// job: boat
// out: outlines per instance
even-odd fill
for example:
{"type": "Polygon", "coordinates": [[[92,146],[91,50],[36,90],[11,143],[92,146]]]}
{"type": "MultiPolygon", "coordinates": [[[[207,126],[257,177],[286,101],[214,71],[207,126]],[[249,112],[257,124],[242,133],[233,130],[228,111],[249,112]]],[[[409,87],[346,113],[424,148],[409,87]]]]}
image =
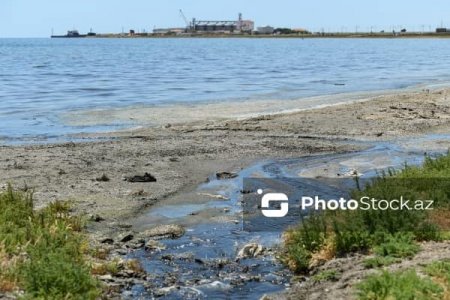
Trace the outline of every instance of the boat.
{"type": "Polygon", "coordinates": [[[95,36],[95,32],[94,34],[92,31],[87,35],[86,35],[78,34],[80,33],[76,30],[69,30],[66,35],[51,35],[51,38],[83,38],[89,36],[95,36]]]}

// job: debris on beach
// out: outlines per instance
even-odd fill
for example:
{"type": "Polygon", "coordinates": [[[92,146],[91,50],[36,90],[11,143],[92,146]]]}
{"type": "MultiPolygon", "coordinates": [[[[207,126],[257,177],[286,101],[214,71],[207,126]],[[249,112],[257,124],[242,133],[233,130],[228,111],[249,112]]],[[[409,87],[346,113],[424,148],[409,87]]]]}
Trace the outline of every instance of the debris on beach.
{"type": "Polygon", "coordinates": [[[255,243],[251,243],[246,245],[238,252],[236,259],[238,260],[241,259],[250,258],[254,258],[260,255],[264,252],[264,250],[263,246],[255,243]]]}
{"type": "Polygon", "coordinates": [[[160,225],[148,230],[145,231],[140,235],[145,238],[162,239],[168,238],[175,239],[180,237],[184,235],[185,231],[185,230],[182,226],[173,224],[174,225],[160,225]]]}
{"type": "Polygon", "coordinates": [[[166,249],[166,246],[160,242],[156,240],[149,240],[145,245],[145,250],[148,251],[161,251],[166,249]]]}
{"type": "Polygon", "coordinates": [[[218,172],[220,173],[216,173],[216,177],[218,180],[222,180],[231,179],[238,177],[238,174],[229,172],[218,172]]]}
{"type": "Polygon", "coordinates": [[[146,172],[143,176],[141,175],[137,175],[129,177],[125,177],[125,181],[134,183],[139,182],[156,182],[157,180],[154,176],[146,172]]]}
{"type": "Polygon", "coordinates": [[[337,176],[342,177],[340,176],[345,177],[360,177],[364,175],[357,170],[352,168],[353,169],[349,169],[347,172],[343,173],[338,173],[337,176]]]}
{"type": "Polygon", "coordinates": [[[96,181],[99,182],[106,182],[110,181],[110,179],[106,174],[102,174],[102,176],[96,178],[96,181]]]}
{"type": "Polygon", "coordinates": [[[221,200],[231,200],[227,197],[219,194],[203,193],[198,193],[199,196],[203,196],[216,199],[221,200]]]}
{"type": "Polygon", "coordinates": [[[123,243],[131,241],[134,237],[134,234],[132,232],[128,231],[129,232],[125,232],[118,235],[117,239],[118,241],[123,243]]]}
{"type": "Polygon", "coordinates": [[[100,222],[106,220],[98,214],[92,214],[89,216],[89,220],[95,222],[100,222]]]}
{"type": "Polygon", "coordinates": [[[114,240],[112,238],[108,237],[103,237],[99,239],[99,242],[102,244],[110,244],[110,245],[114,243],[114,240]]]}

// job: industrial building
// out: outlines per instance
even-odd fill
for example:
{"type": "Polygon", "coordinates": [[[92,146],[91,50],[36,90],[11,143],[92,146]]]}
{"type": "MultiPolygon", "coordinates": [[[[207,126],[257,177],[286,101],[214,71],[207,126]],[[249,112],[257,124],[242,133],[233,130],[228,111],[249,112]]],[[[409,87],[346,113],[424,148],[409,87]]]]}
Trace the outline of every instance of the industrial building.
{"type": "Polygon", "coordinates": [[[258,27],[257,29],[257,33],[260,34],[273,34],[275,30],[275,28],[270,26],[265,26],[263,27],[258,27]]]}
{"type": "Polygon", "coordinates": [[[238,20],[232,21],[225,21],[203,20],[198,20],[194,18],[189,25],[189,31],[194,32],[219,33],[234,33],[232,32],[244,33],[246,32],[251,33],[254,29],[254,22],[251,20],[243,20],[242,15],[243,14],[239,14],[238,20]]]}
{"type": "Polygon", "coordinates": [[[159,35],[176,34],[181,34],[186,32],[186,29],[184,28],[154,28],[153,30],[153,34],[159,35]]]}
{"type": "Polygon", "coordinates": [[[441,27],[440,28],[436,28],[436,33],[450,33],[450,29],[449,28],[445,28],[441,27]]]}

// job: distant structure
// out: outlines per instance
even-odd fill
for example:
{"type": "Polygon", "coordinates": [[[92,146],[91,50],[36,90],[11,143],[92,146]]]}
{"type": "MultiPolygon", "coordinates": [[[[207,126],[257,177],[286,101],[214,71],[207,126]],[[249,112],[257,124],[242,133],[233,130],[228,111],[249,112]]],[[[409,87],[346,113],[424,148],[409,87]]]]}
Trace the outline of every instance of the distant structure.
{"type": "Polygon", "coordinates": [[[251,33],[254,29],[254,21],[250,20],[243,20],[241,12],[238,17],[238,20],[234,21],[224,20],[226,21],[204,20],[198,20],[194,18],[190,24],[189,23],[188,31],[193,32],[219,33],[232,33],[236,32],[241,33],[251,33]]]}
{"type": "Polygon", "coordinates": [[[292,33],[302,34],[306,34],[310,32],[306,29],[302,28],[293,28],[292,31],[292,33]]]}
{"type": "Polygon", "coordinates": [[[174,34],[181,34],[186,32],[186,28],[157,28],[153,29],[153,34],[161,35],[174,34]]]}
{"type": "Polygon", "coordinates": [[[51,38],[80,38],[91,37],[95,37],[96,35],[96,33],[92,31],[92,27],[89,32],[86,34],[81,34],[77,31],[79,30],[69,30],[66,35],[53,35],[53,28],[51,38]]]}
{"type": "Polygon", "coordinates": [[[262,27],[258,27],[256,32],[259,34],[273,34],[275,30],[275,28],[270,26],[266,26],[262,27]]]}
{"type": "Polygon", "coordinates": [[[92,29],[91,30],[89,33],[85,34],[81,34],[76,30],[69,30],[66,35],[51,35],[51,38],[79,38],[92,37],[96,36],[96,33],[93,32],[92,29]]]}
{"type": "Polygon", "coordinates": [[[242,17],[242,13],[239,13],[238,20],[237,30],[241,32],[252,32],[254,29],[254,21],[250,20],[243,20],[242,17]]]}
{"type": "Polygon", "coordinates": [[[448,28],[438,27],[440,28],[436,28],[436,33],[450,33],[450,29],[448,28]]]}

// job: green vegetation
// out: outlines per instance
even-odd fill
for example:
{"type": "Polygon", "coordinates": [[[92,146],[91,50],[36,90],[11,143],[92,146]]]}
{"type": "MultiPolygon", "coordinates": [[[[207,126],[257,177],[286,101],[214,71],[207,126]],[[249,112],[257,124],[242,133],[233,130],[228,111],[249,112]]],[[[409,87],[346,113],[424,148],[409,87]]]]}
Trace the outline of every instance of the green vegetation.
{"type": "Polygon", "coordinates": [[[33,210],[32,194],[15,192],[10,186],[7,191],[0,194],[0,291],[7,292],[13,292],[23,290],[25,299],[96,299],[100,294],[99,283],[91,276],[91,269],[85,258],[88,248],[82,233],[83,225],[81,219],[70,215],[68,205],[61,202],[56,202],[39,211],[33,210]]]}
{"type": "Polygon", "coordinates": [[[334,269],[330,269],[332,270],[326,270],[322,271],[315,275],[311,278],[314,282],[330,281],[334,281],[338,279],[340,275],[338,271],[334,269]]]}
{"type": "Polygon", "coordinates": [[[312,214],[303,218],[298,227],[288,230],[285,235],[285,243],[286,255],[283,260],[294,272],[303,273],[309,271],[309,267],[315,259],[331,258],[354,252],[373,252],[378,256],[364,263],[368,267],[375,267],[384,266],[395,262],[399,259],[413,257],[419,250],[418,241],[438,241],[449,236],[441,230],[449,229],[450,223],[450,180],[442,180],[450,178],[450,153],[434,159],[426,157],[424,164],[419,167],[405,166],[402,171],[388,170],[361,189],[356,189],[351,193],[352,199],[359,199],[364,196],[377,199],[398,199],[402,196],[413,203],[417,200],[434,199],[434,210],[429,211],[416,209],[408,210],[354,210],[326,211],[312,214]]]}
{"type": "Polygon", "coordinates": [[[410,258],[417,254],[420,249],[420,247],[416,244],[414,240],[414,236],[411,234],[398,233],[393,236],[389,236],[386,241],[379,244],[375,246],[373,250],[375,254],[381,257],[404,258],[410,258]]]}
{"type": "Polygon", "coordinates": [[[358,295],[360,300],[391,299],[450,299],[450,260],[434,262],[425,267],[421,273],[426,274],[419,277],[415,270],[405,270],[392,273],[385,271],[378,275],[371,275],[358,285],[358,295]]]}
{"type": "Polygon", "coordinates": [[[375,257],[364,260],[363,263],[366,268],[377,268],[387,266],[395,263],[399,263],[404,258],[411,258],[419,252],[420,248],[414,240],[414,236],[412,234],[398,233],[392,236],[388,236],[385,241],[373,247],[373,251],[376,255],[375,257]]]}
{"type": "Polygon", "coordinates": [[[445,260],[443,261],[438,261],[433,263],[429,265],[425,268],[425,273],[426,271],[427,275],[431,276],[434,281],[440,283],[443,287],[445,291],[444,294],[444,299],[450,299],[450,260],[445,260]]]}
{"type": "Polygon", "coordinates": [[[442,287],[428,278],[420,278],[414,270],[409,270],[391,273],[384,271],[379,275],[373,275],[368,277],[357,287],[358,291],[358,298],[361,300],[371,300],[394,299],[398,300],[409,299],[421,300],[442,299],[444,291],[442,287]]]}
{"type": "Polygon", "coordinates": [[[364,260],[363,263],[364,267],[368,269],[384,267],[393,264],[401,262],[401,259],[388,256],[374,256],[376,257],[369,258],[364,260]]]}

